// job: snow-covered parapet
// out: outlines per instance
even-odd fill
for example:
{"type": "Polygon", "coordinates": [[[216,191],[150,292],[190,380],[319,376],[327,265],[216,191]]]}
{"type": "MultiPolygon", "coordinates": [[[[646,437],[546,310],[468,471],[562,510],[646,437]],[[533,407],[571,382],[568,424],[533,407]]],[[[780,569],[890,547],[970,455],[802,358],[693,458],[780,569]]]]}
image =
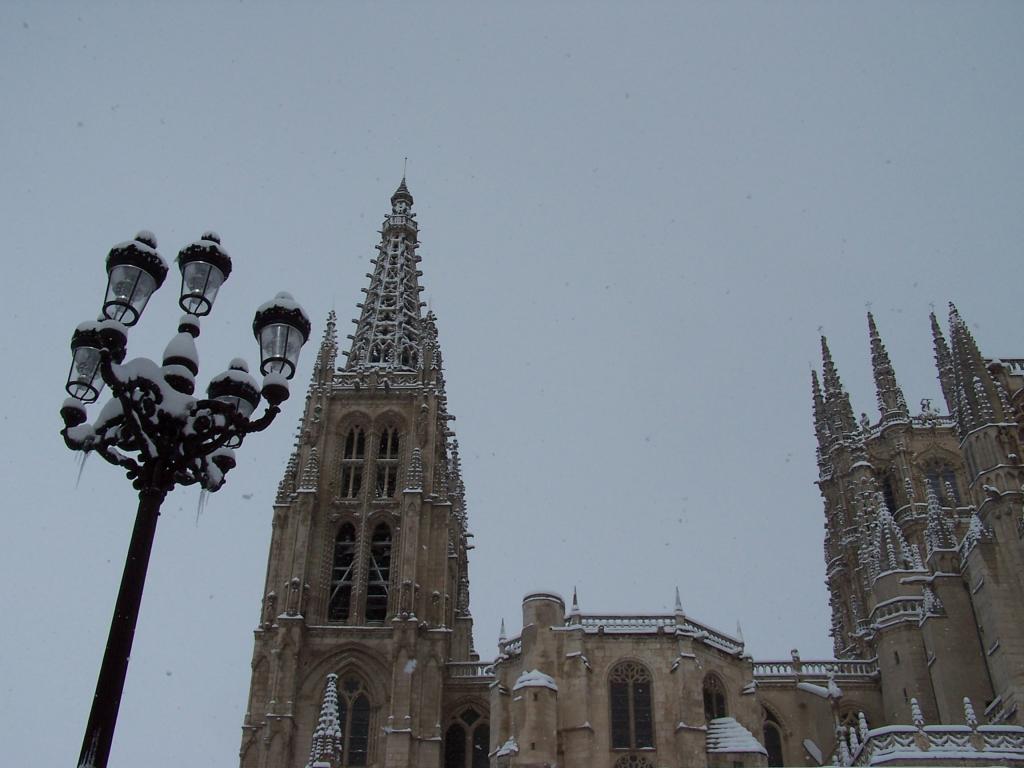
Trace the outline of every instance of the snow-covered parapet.
{"type": "Polygon", "coordinates": [[[729,717],[711,719],[707,724],[706,741],[706,752],[711,753],[754,753],[767,755],[765,748],[746,728],[733,718],[729,717]]]}
{"type": "Polygon", "coordinates": [[[517,680],[513,688],[514,691],[530,687],[545,687],[557,692],[558,687],[554,679],[548,675],[536,669],[529,671],[524,671],[517,680]]]}

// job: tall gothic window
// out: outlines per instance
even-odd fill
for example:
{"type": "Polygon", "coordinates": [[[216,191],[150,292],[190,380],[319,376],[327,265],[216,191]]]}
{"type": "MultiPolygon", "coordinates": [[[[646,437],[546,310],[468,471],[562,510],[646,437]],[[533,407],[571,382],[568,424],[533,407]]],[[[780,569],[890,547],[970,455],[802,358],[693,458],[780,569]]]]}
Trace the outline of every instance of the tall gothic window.
{"type": "Polygon", "coordinates": [[[709,674],[703,680],[703,697],[705,717],[707,721],[718,718],[727,717],[726,697],[724,687],[719,677],[713,674],[709,674]]]}
{"type": "Polygon", "coordinates": [[[627,661],[614,666],[610,676],[610,693],[612,749],[653,748],[653,717],[651,675],[645,667],[635,662],[627,661]]]}
{"type": "Polygon", "coordinates": [[[372,535],[370,549],[365,619],[369,623],[382,623],[387,616],[392,542],[391,531],[387,523],[381,523],[375,529],[372,535]]]}
{"type": "Polygon", "coordinates": [[[352,524],[346,522],[340,529],[335,540],[334,553],[328,609],[328,621],[347,621],[351,611],[351,599],[354,581],[354,569],[356,549],[356,534],[352,524]]]}
{"type": "Polygon", "coordinates": [[[343,753],[341,765],[355,767],[368,765],[370,719],[370,702],[365,686],[359,678],[354,676],[346,676],[341,683],[339,693],[339,721],[342,729],[343,753]]]}
{"type": "Polygon", "coordinates": [[[354,427],[348,433],[345,442],[342,460],[342,476],[340,494],[342,498],[358,498],[361,490],[365,457],[366,439],[364,430],[360,427],[354,427]]]}
{"type": "Polygon", "coordinates": [[[376,468],[376,488],[375,493],[378,498],[389,498],[394,496],[397,486],[397,481],[400,437],[397,429],[384,429],[380,435],[376,468]]]}
{"type": "Polygon", "coordinates": [[[782,747],[782,731],[781,726],[774,714],[765,708],[763,732],[763,742],[767,752],[768,762],[768,766],[784,766],[783,752],[782,747]]]}
{"type": "Polygon", "coordinates": [[[955,473],[952,468],[947,465],[932,466],[927,472],[926,481],[943,505],[949,507],[958,507],[961,502],[955,473]]]}
{"type": "Polygon", "coordinates": [[[488,754],[489,748],[489,724],[474,708],[468,708],[461,713],[445,733],[444,756],[444,768],[488,768],[489,762],[488,754]]]}
{"type": "Polygon", "coordinates": [[[879,482],[885,503],[891,513],[895,513],[897,509],[896,493],[894,489],[893,478],[889,475],[885,475],[881,477],[879,482]]]}

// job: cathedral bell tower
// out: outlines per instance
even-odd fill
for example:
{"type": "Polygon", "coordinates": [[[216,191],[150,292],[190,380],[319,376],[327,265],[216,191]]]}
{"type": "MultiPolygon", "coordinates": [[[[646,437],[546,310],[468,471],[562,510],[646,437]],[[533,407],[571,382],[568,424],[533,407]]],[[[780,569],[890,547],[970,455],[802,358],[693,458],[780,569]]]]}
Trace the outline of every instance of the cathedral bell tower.
{"type": "Polygon", "coordinates": [[[281,768],[369,766],[440,766],[443,728],[479,698],[479,717],[486,722],[486,683],[472,648],[472,620],[469,609],[466,508],[457,449],[450,423],[435,317],[422,312],[418,226],[404,177],[392,198],[359,312],[346,361],[338,366],[335,315],[328,316],[295,445],[274,504],[271,541],[261,618],[255,633],[251,686],[240,754],[242,768],[281,768]]]}

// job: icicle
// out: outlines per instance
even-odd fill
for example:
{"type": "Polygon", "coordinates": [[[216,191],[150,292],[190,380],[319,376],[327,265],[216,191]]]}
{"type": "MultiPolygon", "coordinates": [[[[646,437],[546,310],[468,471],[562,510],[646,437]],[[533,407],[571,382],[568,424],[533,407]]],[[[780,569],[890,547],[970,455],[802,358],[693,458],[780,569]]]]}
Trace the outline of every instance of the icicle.
{"type": "Polygon", "coordinates": [[[210,495],[210,491],[201,488],[198,499],[195,523],[195,527],[198,527],[200,517],[205,511],[208,501],[210,495]]]}
{"type": "Polygon", "coordinates": [[[91,452],[88,451],[77,452],[75,460],[78,466],[78,470],[76,478],[75,487],[76,491],[79,487],[80,481],[81,480],[86,462],[91,452]]]}

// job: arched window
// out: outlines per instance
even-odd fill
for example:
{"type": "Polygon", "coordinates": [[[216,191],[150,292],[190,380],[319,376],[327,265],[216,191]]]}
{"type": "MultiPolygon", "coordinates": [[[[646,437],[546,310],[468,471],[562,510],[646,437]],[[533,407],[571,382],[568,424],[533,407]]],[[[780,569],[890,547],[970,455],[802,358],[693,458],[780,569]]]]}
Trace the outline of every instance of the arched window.
{"type": "Polygon", "coordinates": [[[365,618],[368,623],[380,623],[384,621],[387,615],[391,557],[392,540],[390,528],[386,523],[381,523],[375,529],[372,535],[369,558],[366,610],[365,618]]]}
{"type": "Polygon", "coordinates": [[[378,498],[389,498],[394,496],[397,486],[400,436],[397,429],[387,428],[380,433],[376,466],[376,486],[375,493],[378,498]]]}
{"type": "Polygon", "coordinates": [[[365,431],[360,427],[353,427],[349,432],[346,438],[342,458],[342,474],[340,494],[342,498],[354,499],[359,497],[362,485],[363,467],[365,460],[365,431]]]}
{"type": "Polygon", "coordinates": [[[647,669],[639,663],[628,661],[614,666],[609,678],[610,693],[612,749],[622,749],[653,748],[653,716],[651,676],[647,669]]]}
{"type": "Polygon", "coordinates": [[[351,607],[351,598],[354,581],[354,568],[356,548],[356,533],[352,524],[346,522],[340,529],[335,540],[333,563],[328,608],[328,621],[345,621],[349,618],[351,607]]]}
{"type": "Polygon", "coordinates": [[[897,504],[896,495],[894,487],[893,478],[887,474],[880,478],[879,482],[885,503],[891,513],[895,513],[897,509],[897,504]]]}
{"type": "Polygon", "coordinates": [[[366,766],[368,762],[370,722],[370,706],[368,694],[362,681],[353,675],[343,678],[339,692],[339,715],[343,744],[342,766],[366,766]]]}
{"type": "Polygon", "coordinates": [[[955,471],[948,465],[940,464],[929,467],[926,477],[926,481],[942,504],[947,507],[958,507],[961,502],[955,471]]]}
{"type": "Polygon", "coordinates": [[[726,696],[723,684],[717,675],[709,674],[703,680],[703,697],[705,717],[706,721],[727,716],[726,696]]]}
{"type": "Polygon", "coordinates": [[[409,368],[415,368],[417,364],[417,354],[415,348],[409,345],[403,347],[400,358],[401,366],[409,368]]]}
{"type": "Polygon", "coordinates": [[[489,768],[489,724],[474,708],[470,707],[462,711],[445,733],[444,758],[444,768],[489,768]]]}
{"type": "Polygon", "coordinates": [[[763,742],[767,752],[768,766],[784,766],[783,752],[782,747],[782,731],[781,726],[773,713],[765,708],[763,732],[763,742]]]}

